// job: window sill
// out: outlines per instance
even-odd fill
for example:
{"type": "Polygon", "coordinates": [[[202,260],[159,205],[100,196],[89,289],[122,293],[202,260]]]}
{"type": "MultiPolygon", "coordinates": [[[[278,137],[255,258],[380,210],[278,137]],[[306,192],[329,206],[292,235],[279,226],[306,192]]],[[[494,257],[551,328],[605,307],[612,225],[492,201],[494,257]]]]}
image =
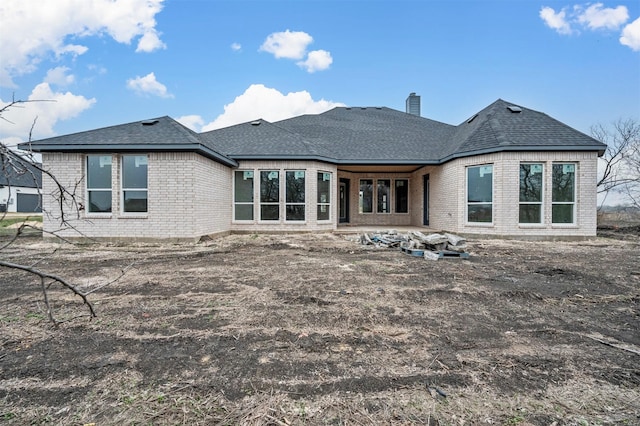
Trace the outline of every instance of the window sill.
{"type": "Polygon", "coordinates": [[[146,219],[148,218],[148,214],[146,213],[142,214],[126,213],[121,213],[121,215],[117,218],[122,219],[146,219]]]}
{"type": "Polygon", "coordinates": [[[113,214],[111,213],[86,213],[85,216],[85,218],[90,219],[109,219],[113,217],[113,214]]]}
{"type": "Polygon", "coordinates": [[[554,228],[563,229],[561,228],[568,229],[578,229],[579,227],[578,225],[574,223],[575,224],[552,224],[551,227],[554,228]]]}
{"type": "Polygon", "coordinates": [[[531,229],[533,228],[538,229],[547,228],[547,225],[546,225],[542,223],[534,223],[530,224],[526,223],[522,223],[518,224],[519,229],[520,228],[531,229]]]}
{"type": "Polygon", "coordinates": [[[492,228],[495,226],[494,223],[465,223],[465,226],[470,227],[488,228],[492,228]]]}

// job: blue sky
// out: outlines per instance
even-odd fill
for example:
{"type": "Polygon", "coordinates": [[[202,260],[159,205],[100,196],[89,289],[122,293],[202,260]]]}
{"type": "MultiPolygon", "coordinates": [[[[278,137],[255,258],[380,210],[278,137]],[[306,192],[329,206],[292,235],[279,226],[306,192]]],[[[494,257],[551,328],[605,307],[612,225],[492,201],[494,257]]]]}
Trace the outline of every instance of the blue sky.
{"type": "Polygon", "coordinates": [[[593,124],[609,124],[620,118],[640,118],[640,3],[636,1],[593,2],[509,0],[494,1],[310,0],[285,1],[145,0],[2,0],[0,7],[0,100],[4,105],[12,99],[48,99],[56,102],[35,103],[5,113],[0,121],[0,137],[7,145],[26,139],[35,117],[34,140],[154,117],[168,115],[199,131],[261,118],[273,121],[305,113],[318,113],[337,105],[360,106],[385,106],[404,111],[406,95],[414,91],[422,97],[422,116],[452,124],[458,124],[499,98],[546,113],[587,134],[593,124]]]}

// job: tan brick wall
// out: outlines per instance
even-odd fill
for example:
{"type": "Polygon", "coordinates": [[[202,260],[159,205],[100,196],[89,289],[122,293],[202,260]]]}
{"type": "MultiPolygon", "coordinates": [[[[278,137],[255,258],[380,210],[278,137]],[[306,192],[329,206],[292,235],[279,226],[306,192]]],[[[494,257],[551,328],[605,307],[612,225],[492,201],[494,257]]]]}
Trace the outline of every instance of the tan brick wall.
{"type": "Polygon", "coordinates": [[[415,180],[410,173],[362,173],[340,172],[338,178],[343,178],[350,179],[349,201],[350,205],[349,211],[350,215],[349,225],[355,226],[364,225],[391,226],[410,226],[412,223],[413,212],[417,208],[413,202],[416,193],[422,186],[417,186],[415,180]],[[379,179],[387,179],[391,180],[391,192],[393,193],[395,179],[409,179],[409,213],[394,213],[395,194],[390,197],[391,213],[377,213],[377,208],[376,181],[379,179]],[[359,213],[359,188],[361,179],[368,179],[373,180],[374,189],[373,198],[373,213],[359,213]]]}
{"type": "MultiPolygon", "coordinates": [[[[289,232],[328,231],[335,230],[337,226],[338,210],[337,195],[338,175],[336,166],[324,163],[312,161],[241,161],[238,168],[234,170],[252,170],[256,173],[254,177],[254,221],[232,221],[231,230],[235,232],[289,232]],[[284,202],[285,198],[285,187],[284,172],[288,170],[305,170],[306,204],[304,222],[293,222],[285,220],[284,202]],[[260,170],[277,170],[280,174],[280,219],[276,221],[259,221],[259,174],[260,170]],[[317,221],[317,172],[328,172],[332,174],[331,188],[331,221],[317,221]]],[[[229,193],[233,192],[233,186],[229,185],[229,193]]]]}

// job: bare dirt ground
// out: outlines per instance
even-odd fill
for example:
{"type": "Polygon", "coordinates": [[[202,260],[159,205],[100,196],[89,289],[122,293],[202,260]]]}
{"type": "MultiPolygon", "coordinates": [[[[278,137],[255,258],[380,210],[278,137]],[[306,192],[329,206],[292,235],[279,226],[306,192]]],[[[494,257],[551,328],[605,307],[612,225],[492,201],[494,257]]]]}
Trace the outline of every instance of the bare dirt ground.
{"type": "MultiPolygon", "coordinates": [[[[169,424],[352,425],[363,424],[496,425],[640,425],[640,229],[611,229],[595,240],[576,242],[526,242],[495,240],[470,240],[471,259],[423,260],[395,250],[368,248],[340,235],[236,235],[197,244],[99,244],[72,247],[27,237],[3,252],[5,259],[30,263],[43,258],[38,266],[70,278],[84,288],[95,288],[131,266],[123,278],[91,295],[98,315],[97,319],[76,318],[54,328],[46,320],[37,279],[18,271],[0,270],[0,424],[169,424]]],[[[71,294],[53,288],[51,295],[58,318],[67,319],[87,312],[71,294]]]]}

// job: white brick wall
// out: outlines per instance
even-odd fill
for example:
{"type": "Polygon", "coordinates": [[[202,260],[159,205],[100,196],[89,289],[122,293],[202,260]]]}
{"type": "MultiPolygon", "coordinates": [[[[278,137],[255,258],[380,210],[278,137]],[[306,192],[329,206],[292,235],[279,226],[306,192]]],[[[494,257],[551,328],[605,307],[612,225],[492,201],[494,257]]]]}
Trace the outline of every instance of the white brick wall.
{"type": "MultiPolygon", "coordinates": [[[[148,213],[140,217],[120,213],[120,183],[119,156],[114,154],[112,163],[113,213],[106,215],[89,215],[83,210],[78,213],[68,202],[65,206],[66,219],[74,229],[60,229],[60,210],[51,194],[56,192],[56,186],[48,176],[43,176],[43,199],[45,232],[57,231],[64,237],[76,237],[81,234],[98,238],[179,238],[192,239],[203,235],[229,232],[330,231],[337,229],[338,215],[338,186],[340,178],[350,178],[350,225],[409,226],[423,226],[423,175],[430,174],[429,216],[431,229],[470,234],[541,238],[594,236],[596,232],[596,191],[597,153],[568,152],[552,153],[513,152],[491,154],[454,160],[441,166],[424,167],[412,173],[355,173],[338,171],[337,166],[313,161],[242,161],[238,169],[232,169],[193,153],[149,153],[148,174],[148,213]],[[358,214],[359,180],[395,179],[409,179],[409,214],[358,214]],[[493,164],[494,191],[493,206],[494,224],[466,224],[466,166],[493,164]],[[521,162],[542,162],[545,166],[544,195],[544,222],[540,225],[519,225],[518,220],[519,186],[519,166],[521,162]],[[553,162],[571,162],[576,164],[576,223],[572,225],[551,225],[551,171],[553,162]],[[280,221],[264,222],[259,221],[259,170],[277,170],[281,173],[280,221]],[[284,217],[285,170],[306,170],[306,206],[304,222],[287,222],[284,217]],[[233,221],[233,170],[252,170],[256,172],[254,184],[254,221],[233,221]],[[317,221],[317,172],[332,173],[331,221],[317,221]]],[[[84,154],[44,153],[43,164],[68,190],[75,188],[78,202],[85,206],[84,154]]]]}
{"type": "MultiPolygon", "coordinates": [[[[78,237],[83,235],[98,238],[120,238],[143,239],[148,238],[191,239],[203,235],[229,231],[230,223],[229,207],[231,170],[225,166],[194,153],[149,153],[148,172],[148,213],[141,216],[121,213],[120,168],[119,155],[113,154],[112,169],[112,214],[87,214],[86,210],[76,211],[72,205],[65,205],[66,218],[74,229],[60,229],[60,210],[51,194],[57,190],[54,181],[45,176],[43,180],[44,207],[47,212],[44,216],[44,230],[68,237],[78,237]]],[[[86,206],[84,171],[86,156],[81,154],[44,153],[43,163],[66,188],[75,188],[78,202],[86,206]]]]}
{"type": "Polygon", "coordinates": [[[566,237],[587,237],[596,235],[596,200],[597,155],[592,152],[538,152],[508,152],[458,159],[443,165],[432,177],[431,227],[469,234],[541,238],[566,237]],[[467,224],[466,219],[466,166],[493,164],[494,189],[493,194],[493,224],[467,224]],[[518,223],[519,189],[519,167],[521,162],[539,162],[544,164],[544,216],[543,223],[539,225],[522,225],[518,223]],[[568,162],[577,164],[576,177],[576,219],[574,225],[565,225],[551,224],[551,171],[553,162],[568,162]]]}
{"type": "MultiPolygon", "coordinates": [[[[338,208],[338,175],[336,166],[314,161],[241,161],[237,170],[251,170],[255,172],[254,179],[254,221],[232,221],[231,230],[235,232],[284,232],[329,231],[335,230],[337,226],[338,208]],[[284,202],[285,198],[285,185],[284,172],[288,170],[305,170],[306,204],[304,222],[293,222],[285,220],[284,202]],[[260,221],[259,187],[260,183],[259,170],[277,170],[280,174],[280,217],[279,221],[260,221]],[[317,175],[318,171],[331,173],[331,206],[330,221],[317,221],[317,175]]],[[[231,195],[234,185],[230,184],[228,190],[231,195]]],[[[231,206],[233,202],[233,196],[230,201],[230,216],[233,210],[231,206]]]]}

